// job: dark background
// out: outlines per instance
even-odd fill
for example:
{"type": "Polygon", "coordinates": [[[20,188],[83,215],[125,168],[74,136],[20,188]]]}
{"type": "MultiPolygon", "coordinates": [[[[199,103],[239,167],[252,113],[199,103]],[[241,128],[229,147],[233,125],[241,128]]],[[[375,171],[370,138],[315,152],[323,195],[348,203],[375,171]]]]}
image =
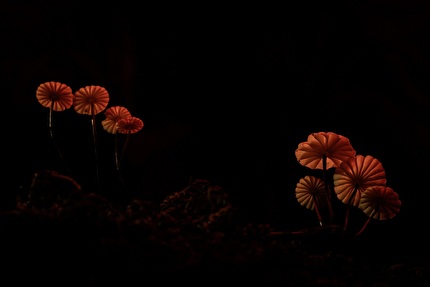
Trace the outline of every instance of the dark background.
{"type": "MultiPolygon", "coordinates": [[[[429,127],[429,4],[425,1],[318,1],[278,4],[250,1],[246,4],[218,4],[214,2],[195,4],[162,4],[106,2],[95,6],[83,1],[46,1],[40,2],[2,1],[0,16],[3,117],[4,187],[2,191],[3,207],[13,200],[16,193],[28,189],[34,173],[44,169],[62,169],[51,143],[47,126],[48,110],[38,103],[35,96],[37,87],[44,82],[56,81],[69,85],[73,91],[88,85],[98,85],[106,88],[110,96],[109,106],[122,105],[146,123],[144,129],[131,137],[123,162],[123,175],[128,187],[127,191],[113,188],[113,136],[101,129],[102,114],[97,115],[99,158],[103,166],[101,176],[107,196],[119,200],[135,197],[159,201],[168,194],[186,187],[191,177],[205,179],[226,189],[234,202],[251,221],[271,223],[289,228],[301,228],[315,218],[295,201],[294,188],[299,179],[308,174],[308,170],[297,163],[294,152],[300,142],[305,141],[311,132],[331,131],[348,137],[358,154],[371,155],[381,161],[387,173],[387,184],[399,194],[402,204],[401,212],[383,226],[394,246],[408,252],[422,252],[428,239],[429,165],[430,132],[429,127]]],[[[86,189],[93,188],[95,173],[90,117],[76,114],[72,109],[54,115],[55,134],[76,180],[86,189]]]]}

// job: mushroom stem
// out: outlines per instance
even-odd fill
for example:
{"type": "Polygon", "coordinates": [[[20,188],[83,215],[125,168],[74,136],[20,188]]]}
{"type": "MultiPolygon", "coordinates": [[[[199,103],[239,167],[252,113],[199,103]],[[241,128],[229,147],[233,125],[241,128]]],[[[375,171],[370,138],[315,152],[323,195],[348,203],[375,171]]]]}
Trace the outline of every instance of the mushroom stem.
{"type": "Polygon", "coordinates": [[[127,146],[128,146],[130,135],[130,133],[127,133],[126,139],[122,149],[121,155],[119,160],[118,167],[119,169],[119,164],[122,160],[124,154],[127,146]]]}
{"type": "Polygon", "coordinates": [[[317,217],[319,221],[320,226],[324,225],[323,224],[322,217],[319,210],[318,203],[315,197],[314,196],[315,205],[315,209],[317,216],[317,217]]]}
{"type": "Polygon", "coordinates": [[[48,126],[51,139],[56,150],[58,156],[63,165],[67,172],[69,176],[73,178],[72,174],[64,158],[61,150],[54,136],[53,127],[53,123],[52,125],[53,119],[53,107],[54,103],[53,101],[49,111],[48,122],[48,126]]]}
{"type": "MultiPolygon", "coordinates": [[[[100,191],[100,169],[98,159],[97,140],[96,126],[95,119],[95,115],[93,111],[92,112],[92,120],[91,118],[92,130],[93,139],[94,149],[95,160],[96,170],[96,176],[97,186],[100,191]]],[[[93,107],[92,108],[93,110],[93,107]]]]}
{"type": "Polygon", "coordinates": [[[362,228],[361,228],[359,232],[357,232],[355,236],[357,236],[361,235],[366,228],[370,222],[371,221],[371,217],[369,217],[364,224],[362,228]]]}
{"type": "Polygon", "coordinates": [[[357,191],[357,187],[355,187],[352,193],[350,198],[348,199],[347,206],[346,214],[344,224],[343,230],[346,231],[348,226],[350,210],[351,206],[351,202],[353,201],[353,197],[354,198],[357,191]]]}
{"type": "Polygon", "coordinates": [[[366,228],[369,224],[375,213],[376,213],[376,209],[374,209],[366,221],[363,226],[360,230],[360,231],[355,234],[355,236],[357,236],[361,235],[366,228]]]}
{"type": "MultiPolygon", "coordinates": [[[[116,133],[115,136],[115,160],[116,168],[118,175],[120,181],[123,187],[125,187],[125,183],[122,176],[120,168],[120,166],[123,150],[120,157],[118,150],[119,148],[119,133],[116,133]]],[[[124,151],[124,146],[123,149],[124,151]]]]}
{"type": "Polygon", "coordinates": [[[118,147],[119,143],[118,145],[119,137],[117,132],[115,135],[115,161],[116,169],[119,173],[120,169],[120,163],[119,158],[118,147]]]}
{"type": "Polygon", "coordinates": [[[330,225],[333,221],[334,214],[331,200],[331,191],[329,188],[327,181],[327,159],[325,155],[323,157],[323,178],[325,190],[325,195],[329,210],[330,225]]]}

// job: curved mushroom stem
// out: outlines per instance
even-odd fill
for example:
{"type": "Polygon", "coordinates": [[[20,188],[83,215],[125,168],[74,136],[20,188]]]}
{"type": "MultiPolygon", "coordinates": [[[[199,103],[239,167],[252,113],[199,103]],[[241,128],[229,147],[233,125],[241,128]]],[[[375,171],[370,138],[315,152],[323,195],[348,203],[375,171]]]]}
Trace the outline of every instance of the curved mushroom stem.
{"type": "Polygon", "coordinates": [[[56,150],[60,160],[64,166],[69,176],[73,178],[73,176],[64,158],[60,148],[54,136],[53,127],[53,123],[52,125],[53,119],[53,108],[54,102],[52,102],[49,112],[48,122],[48,126],[51,139],[56,150]]]}
{"type": "Polygon", "coordinates": [[[333,221],[334,214],[331,200],[331,192],[328,186],[327,179],[327,159],[325,155],[323,157],[323,178],[325,189],[325,195],[329,210],[330,225],[333,221]]]}
{"type": "Polygon", "coordinates": [[[349,220],[350,209],[351,207],[351,203],[353,199],[354,198],[357,191],[357,187],[355,187],[353,192],[352,192],[351,196],[348,201],[347,206],[346,214],[345,219],[343,230],[346,231],[347,229],[348,224],[349,220]]]}
{"type": "Polygon", "coordinates": [[[320,226],[324,225],[323,224],[322,217],[319,210],[318,203],[316,200],[315,196],[314,198],[315,204],[315,209],[317,216],[320,226]]]}
{"type": "Polygon", "coordinates": [[[126,139],[124,144],[122,150],[118,165],[118,169],[119,169],[119,165],[122,160],[124,154],[127,146],[128,146],[129,139],[130,137],[130,133],[127,133],[126,139]]]}
{"type": "Polygon", "coordinates": [[[346,231],[347,229],[349,218],[350,209],[350,205],[348,203],[347,208],[345,218],[343,230],[346,231]]]}
{"type": "Polygon", "coordinates": [[[368,218],[361,229],[359,229],[361,230],[354,235],[357,236],[361,235],[366,228],[369,224],[371,220],[376,212],[376,209],[374,209],[371,214],[370,214],[368,218]]]}
{"type": "Polygon", "coordinates": [[[97,187],[99,190],[99,192],[101,188],[100,179],[100,169],[98,160],[97,141],[96,125],[95,120],[94,108],[92,106],[92,111],[91,113],[92,117],[91,122],[92,126],[92,130],[94,149],[95,160],[96,170],[96,175],[97,187]]]}
{"type": "Polygon", "coordinates": [[[360,230],[360,231],[355,234],[355,236],[357,236],[361,235],[366,228],[370,222],[372,218],[373,217],[369,217],[366,221],[363,226],[360,230]]]}
{"type": "Polygon", "coordinates": [[[118,147],[119,143],[118,145],[119,137],[117,132],[115,135],[115,161],[116,169],[119,173],[120,169],[120,163],[118,149],[118,147]]]}
{"type": "Polygon", "coordinates": [[[125,183],[124,181],[121,173],[120,166],[122,155],[124,151],[124,149],[125,145],[121,154],[120,156],[118,151],[119,147],[119,133],[116,133],[115,136],[115,163],[118,176],[121,183],[123,187],[125,187],[125,183]]]}

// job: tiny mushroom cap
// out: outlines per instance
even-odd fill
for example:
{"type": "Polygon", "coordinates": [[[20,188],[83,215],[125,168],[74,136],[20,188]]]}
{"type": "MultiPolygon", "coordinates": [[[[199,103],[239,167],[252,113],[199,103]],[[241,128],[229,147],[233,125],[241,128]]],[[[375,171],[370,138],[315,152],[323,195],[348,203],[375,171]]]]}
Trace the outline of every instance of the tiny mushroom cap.
{"type": "Polygon", "coordinates": [[[374,186],[386,186],[386,176],[384,168],[379,160],[369,155],[366,156],[358,155],[354,158],[352,158],[342,163],[335,171],[333,176],[334,190],[337,196],[343,203],[352,205],[358,207],[361,196],[367,188],[374,186]]]}
{"type": "Polygon", "coordinates": [[[295,192],[296,198],[301,205],[311,210],[314,210],[317,203],[320,206],[325,203],[325,186],[324,181],[319,178],[312,176],[307,176],[300,179],[296,186],[295,192]]]}
{"type": "Polygon", "coordinates": [[[122,119],[126,118],[131,117],[131,113],[125,107],[119,106],[114,106],[109,108],[105,111],[105,113],[106,119],[102,121],[102,125],[105,130],[110,133],[115,134],[117,133],[117,122],[122,119]]]}
{"type": "Polygon", "coordinates": [[[375,219],[380,220],[384,220],[392,218],[398,214],[401,206],[401,202],[398,195],[392,188],[384,186],[372,186],[365,190],[365,191],[361,196],[360,203],[358,207],[368,216],[375,219]]]}
{"type": "Polygon", "coordinates": [[[299,144],[295,152],[296,157],[299,163],[302,165],[312,169],[328,169],[339,166],[344,161],[355,156],[356,152],[351,145],[349,139],[341,135],[331,132],[319,132],[317,133],[313,133],[309,135],[307,141],[299,144]],[[324,161],[325,160],[326,165],[324,168],[324,161]]]}
{"type": "Polygon", "coordinates": [[[132,134],[136,133],[141,130],[144,126],[144,124],[142,120],[136,117],[131,116],[133,117],[124,118],[118,121],[117,124],[117,130],[119,133],[126,134],[132,134]]]}
{"type": "Polygon", "coordinates": [[[109,95],[105,88],[98,86],[90,85],[92,86],[87,86],[82,88],[75,92],[73,103],[75,111],[80,114],[95,115],[103,111],[107,107],[109,100],[109,95]]]}
{"type": "Polygon", "coordinates": [[[51,81],[49,82],[43,83],[37,87],[36,95],[37,99],[41,105],[48,108],[52,108],[53,111],[63,111],[70,108],[73,103],[73,98],[74,96],[70,87],[60,82],[51,81]]]}

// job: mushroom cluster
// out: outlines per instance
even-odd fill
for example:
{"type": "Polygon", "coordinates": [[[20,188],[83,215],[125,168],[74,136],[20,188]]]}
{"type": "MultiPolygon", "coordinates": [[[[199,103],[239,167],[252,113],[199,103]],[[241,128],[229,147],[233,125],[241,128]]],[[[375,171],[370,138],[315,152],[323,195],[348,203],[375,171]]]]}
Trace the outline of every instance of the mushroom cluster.
{"type": "Polygon", "coordinates": [[[52,121],[53,121],[53,112],[63,111],[73,107],[77,114],[87,115],[91,116],[91,121],[96,167],[96,172],[97,182],[100,186],[97,143],[96,116],[104,111],[105,118],[101,123],[105,131],[116,135],[115,148],[115,163],[118,174],[123,183],[120,171],[120,165],[121,157],[124,152],[131,134],[135,134],[144,127],[144,123],[140,118],[133,116],[125,107],[119,106],[113,106],[107,109],[109,101],[109,94],[104,87],[93,85],[83,87],[73,93],[71,88],[67,85],[59,82],[51,81],[40,84],[36,91],[36,97],[40,104],[49,109],[49,119],[48,124],[52,140],[56,147],[59,156],[67,168],[71,177],[71,172],[63,158],[61,150],[56,142],[54,137],[52,121]],[[127,137],[121,152],[119,154],[118,139],[118,134],[125,134],[127,137]]]}
{"type": "Polygon", "coordinates": [[[343,228],[344,232],[348,229],[349,216],[351,208],[361,209],[368,218],[362,227],[355,235],[360,235],[368,225],[371,219],[380,220],[390,219],[397,215],[400,210],[401,202],[398,195],[391,187],[387,186],[386,174],[381,162],[372,156],[357,154],[347,137],[331,132],[319,132],[310,134],[305,142],[300,142],[295,152],[297,160],[301,165],[313,170],[320,170],[322,173],[320,177],[308,175],[300,179],[296,186],[295,193],[298,202],[303,206],[311,210],[315,210],[320,226],[328,222],[323,219],[321,209],[327,207],[329,214],[328,224],[332,224],[334,219],[333,205],[332,200],[334,194],[347,208],[343,228]]]}

